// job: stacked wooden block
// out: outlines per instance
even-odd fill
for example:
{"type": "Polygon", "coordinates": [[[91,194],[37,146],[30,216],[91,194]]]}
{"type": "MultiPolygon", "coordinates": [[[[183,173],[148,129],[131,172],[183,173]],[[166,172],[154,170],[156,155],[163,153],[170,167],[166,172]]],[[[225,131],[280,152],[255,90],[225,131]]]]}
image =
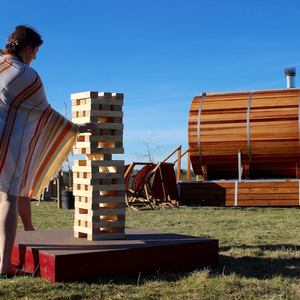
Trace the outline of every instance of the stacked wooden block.
{"type": "Polygon", "coordinates": [[[74,233],[75,237],[85,237],[89,240],[121,239],[125,237],[125,209],[124,160],[112,160],[112,154],[124,154],[123,143],[123,128],[122,117],[123,94],[113,93],[83,92],[71,95],[72,105],[72,119],[74,123],[82,123],[91,122],[96,123],[98,128],[96,132],[79,134],[74,149],[74,154],[84,154],[86,159],[75,160],[73,170],[73,191],[75,198],[75,214],[74,233]]]}

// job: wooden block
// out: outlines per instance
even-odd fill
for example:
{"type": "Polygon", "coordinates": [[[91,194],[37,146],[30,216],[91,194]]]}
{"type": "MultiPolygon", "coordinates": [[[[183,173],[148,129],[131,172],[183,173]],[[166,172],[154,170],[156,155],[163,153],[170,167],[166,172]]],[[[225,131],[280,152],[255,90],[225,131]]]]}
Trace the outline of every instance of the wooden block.
{"type": "MultiPolygon", "coordinates": [[[[86,104],[90,104],[93,109],[93,105],[109,105],[110,107],[109,111],[110,110],[115,110],[116,105],[117,106],[121,106],[122,107],[124,103],[123,100],[119,100],[109,99],[97,98],[99,99],[87,99],[86,104]]],[[[98,107],[97,109],[99,109],[98,107]]]]}
{"type": "Polygon", "coordinates": [[[120,190],[112,190],[114,189],[108,190],[110,189],[98,191],[93,191],[89,190],[89,191],[84,190],[80,190],[74,189],[73,192],[74,196],[88,197],[92,197],[94,199],[99,199],[99,201],[101,200],[102,196],[120,196],[115,193],[120,192],[125,193],[124,191],[120,190]]]}
{"type": "Polygon", "coordinates": [[[72,114],[72,119],[83,118],[88,117],[86,118],[90,118],[91,114],[90,111],[73,111],[72,114]]]}
{"type": "MultiPolygon", "coordinates": [[[[72,121],[77,124],[89,122],[96,123],[112,123],[110,124],[122,123],[123,120],[122,117],[104,116],[101,117],[97,116],[83,116],[83,115],[79,117],[80,116],[75,115],[72,113],[73,114],[72,121]]],[[[115,115],[121,115],[121,113],[117,111],[116,110],[115,115]]]]}
{"type": "Polygon", "coordinates": [[[102,135],[96,136],[88,134],[84,134],[86,135],[82,135],[78,136],[77,141],[78,142],[93,142],[98,141],[117,141],[122,142],[123,140],[123,136],[115,135],[102,135]]]}
{"type": "Polygon", "coordinates": [[[104,232],[104,233],[99,234],[95,235],[88,235],[87,240],[93,241],[102,240],[110,240],[125,239],[125,232],[109,233],[104,232]]]}
{"type": "Polygon", "coordinates": [[[124,154],[124,148],[88,148],[74,148],[73,151],[74,154],[101,154],[99,153],[106,154],[124,154]]]}
{"type": "Polygon", "coordinates": [[[112,98],[118,100],[123,100],[124,98],[124,94],[122,93],[112,93],[112,98]]]}
{"type": "Polygon", "coordinates": [[[73,192],[74,196],[89,197],[100,197],[100,195],[99,191],[87,191],[74,189],[73,192]]]}
{"type": "Polygon", "coordinates": [[[87,133],[83,134],[83,133],[78,135],[77,141],[86,141],[90,140],[84,137],[87,136],[92,136],[94,140],[98,139],[95,137],[99,136],[97,137],[101,136],[102,138],[106,136],[123,136],[123,129],[119,130],[111,128],[108,128],[104,129],[98,128],[92,133],[94,134],[87,133]]]}
{"type": "MultiPolygon", "coordinates": [[[[118,173],[121,171],[119,167],[121,166],[114,166],[115,163],[113,162],[109,164],[97,165],[97,164],[90,166],[92,165],[75,165],[75,163],[74,161],[73,172],[77,172],[90,173],[95,174],[99,172],[107,173],[107,178],[111,178],[112,175],[109,175],[110,173],[115,174],[113,173],[118,173]]],[[[99,161],[90,161],[93,162],[97,162],[99,161]]],[[[89,178],[92,178],[92,176],[89,176],[89,178]]],[[[101,161],[99,162],[104,162],[105,161],[101,161]]]]}
{"type": "MultiPolygon", "coordinates": [[[[83,136],[79,136],[76,143],[74,147],[74,149],[78,149],[85,148],[95,149],[96,151],[89,153],[97,153],[98,149],[105,148],[110,148],[108,149],[114,148],[118,149],[123,147],[123,140],[122,136],[112,136],[104,137],[106,136],[93,137],[91,138],[83,136]]],[[[101,151],[98,153],[105,153],[105,151],[101,151]]]]}
{"type": "Polygon", "coordinates": [[[92,154],[90,155],[86,155],[86,159],[89,160],[107,160],[111,161],[112,159],[112,155],[110,154],[92,154]]]}
{"type": "Polygon", "coordinates": [[[74,231],[87,234],[91,234],[93,232],[92,228],[89,228],[87,227],[74,225],[74,231]]]}
{"type": "Polygon", "coordinates": [[[88,214],[84,214],[76,213],[75,211],[75,218],[76,222],[75,222],[78,226],[82,226],[87,228],[108,227],[118,227],[125,220],[124,215],[125,215],[124,208],[123,210],[119,209],[120,210],[114,209],[116,210],[108,210],[104,211],[100,210],[90,210],[88,214]],[[111,222],[108,226],[103,224],[101,224],[94,226],[95,223],[100,223],[102,222],[111,222]],[[113,222],[120,222],[121,223],[116,224],[113,224],[113,222]],[[122,218],[118,218],[118,215],[122,216],[120,217],[122,218]]]}
{"type": "MultiPolygon", "coordinates": [[[[106,200],[105,202],[101,202],[103,201],[101,198],[100,202],[101,201],[100,203],[95,203],[95,201],[91,200],[91,202],[82,202],[75,200],[75,210],[77,209],[81,209],[83,210],[79,213],[81,214],[85,214],[86,212],[82,211],[85,210],[88,212],[89,210],[96,211],[103,208],[103,207],[112,206],[119,209],[123,209],[122,212],[123,215],[125,215],[126,203],[125,205],[124,197],[122,197],[122,201],[117,202],[113,202],[113,198],[110,203],[106,200]]],[[[101,211],[100,215],[104,215],[106,213],[102,212],[101,211]]],[[[120,214],[116,212],[112,214],[114,215],[115,214],[120,214]]],[[[77,199],[80,197],[76,196],[76,200],[77,199]]],[[[115,198],[114,201],[116,200],[115,198]]]]}
{"type": "Polygon", "coordinates": [[[98,122],[101,123],[122,123],[123,119],[120,117],[98,117],[98,122]]]}
{"type": "Polygon", "coordinates": [[[96,228],[109,228],[114,227],[112,228],[121,227],[125,227],[125,222],[123,221],[105,221],[101,222],[97,222],[93,223],[93,227],[96,228]]]}
{"type": "Polygon", "coordinates": [[[84,208],[89,209],[90,205],[97,205],[101,203],[125,203],[125,200],[124,195],[112,196],[102,196],[98,195],[98,197],[84,197],[76,196],[75,194],[75,206],[78,205],[82,206],[82,208],[84,208]]]}
{"type": "MultiPolygon", "coordinates": [[[[91,192],[100,191],[117,191],[124,190],[125,188],[124,184],[112,184],[104,185],[106,184],[93,185],[77,183],[78,184],[74,185],[74,192],[73,190],[74,195],[76,195],[78,190],[79,191],[91,192]]],[[[81,182],[80,180],[79,182],[81,182]]]]}
{"type": "Polygon", "coordinates": [[[73,194],[76,195],[81,191],[88,192],[92,192],[90,193],[101,191],[121,191],[125,189],[124,183],[118,184],[101,184],[95,185],[83,184],[82,181],[79,181],[79,183],[74,183],[74,185],[73,194]]]}
{"type": "Polygon", "coordinates": [[[73,172],[79,172],[90,173],[94,173],[99,172],[99,167],[95,166],[96,167],[86,166],[76,166],[74,163],[73,169],[72,167],[73,172]]]}
{"type": "Polygon", "coordinates": [[[75,162],[74,160],[74,165],[77,166],[81,166],[98,167],[105,167],[103,166],[109,167],[113,167],[124,166],[124,161],[122,160],[113,160],[109,161],[105,160],[95,160],[97,161],[89,160],[76,160],[75,162]]]}
{"type": "Polygon", "coordinates": [[[74,229],[74,237],[77,238],[86,238],[87,236],[87,235],[81,232],[75,231],[74,229]]]}
{"type": "Polygon", "coordinates": [[[73,113],[78,112],[78,113],[81,112],[86,111],[90,112],[92,108],[91,105],[92,104],[86,104],[87,101],[85,101],[84,104],[80,104],[74,105],[72,107],[72,112],[73,114],[71,115],[76,115],[73,113]]]}
{"type": "Polygon", "coordinates": [[[73,182],[74,185],[77,184],[93,185],[106,184],[106,183],[109,184],[109,183],[113,185],[117,180],[121,181],[120,184],[124,183],[125,179],[124,178],[124,174],[118,173],[115,174],[108,177],[104,175],[106,175],[107,174],[99,173],[97,177],[100,177],[98,178],[91,178],[93,179],[87,178],[78,178],[74,177],[73,182]]]}
{"type": "Polygon", "coordinates": [[[123,104],[123,100],[103,99],[83,99],[79,100],[72,100],[72,112],[79,112],[84,111],[88,112],[95,111],[121,111],[122,109],[123,104]]]}
{"type": "Polygon", "coordinates": [[[122,111],[123,110],[122,105],[115,105],[111,107],[111,110],[116,111],[122,111]]]}
{"type": "Polygon", "coordinates": [[[90,122],[94,123],[98,123],[99,119],[98,117],[91,116],[89,117],[72,117],[72,122],[78,124],[90,122]]]}
{"type": "Polygon", "coordinates": [[[113,129],[122,131],[124,128],[124,124],[122,123],[97,123],[97,127],[100,129],[106,129],[113,130],[113,129]]]}
{"type": "Polygon", "coordinates": [[[121,226],[125,227],[125,220],[112,219],[110,215],[104,216],[98,217],[100,216],[95,217],[95,220],[91,222],[86,220],[83,215],[76,215],[75,220],[76,220],[74,223],[77,228],[80,228],[86,231],[84,232],[87,233],[89,229],[110,228],[123,227],[121,226]]]}
{"type": "Polygon", "coordinates": [[[98,148],[119,148],[121,147],[117,147],[117,143],[118,144],[124,145],[123,144],[122,142],[106,141],[102,141],[98,142],[98,148]]]}
{"type": "MultiPolygon", "coordinates": [[[[124,226],[125,224],[125,219],[121,217],[119,221],[117,215],[113,215],[114,211],[109,214],[101,214],[90,216],[91,215],[79,214],[75,214],[75,224],[82,227],[87,228],[98,228],[113,227],[117,227],[124,226]]],[[[123,215],[124,217],[124,212],[123,215]]]]}
{"type": "MultiPolygon", "coordinates": [[[[75,173],[73,178],[73,182],[74,186],[76,184],[95,185],[103,184],[106,182],[113,184],[112,180],[113,181],[118,181],[119,184],[123,183],[123,185],[125,180],[124,177],[124,173],[101,173],[93,174],[93,173],[88,177],[93,177],[91,178],[87,178],[75,176],[75,173]]],[[[79,174],[81,172],[75,172],[79,174]]]]}
{"type": "Polygon", "coordinates": [[[86,111],[87,113],[89,112],[92,117],[95,116],[99,117],[116,118],[122,118],[123,116],[123,112],[121,111],[110,111],[100,110],[98,111],[86,111]]]}
{"type": "Polygon", "coordinates": [[[98,95],[97,99],[98,98],[107,99],[111,99],[112,95],[112,93],[104,92],[99,92],[98,95]]]}
{"type": "Polygon", "coordinates": [[[76,148],[98,148],[98,142],[90,142],[80,141],[80,139],[78,139],[76,143],[76,148]]]}
{"type": "Polygon", "coordinates": [[[98,92],[86,91],[88,92],[84,92],[71,94],[71,100],[81,99],[86,98],[98,98],[99,93],[98,92]]]}
{"type": "Polygon", "coordinates": [[[110,209],[112,208],[105,209],[104,208],[97,210],[93,210],[93,216],[97,216],[112,215],[125,215],[125,208],[121,209],[110,209]]]}

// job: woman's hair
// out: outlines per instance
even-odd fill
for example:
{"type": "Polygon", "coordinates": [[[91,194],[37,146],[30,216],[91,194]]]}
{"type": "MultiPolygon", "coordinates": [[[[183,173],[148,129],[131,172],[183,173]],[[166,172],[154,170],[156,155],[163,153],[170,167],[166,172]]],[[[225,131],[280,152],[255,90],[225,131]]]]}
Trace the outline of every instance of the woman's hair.
{"type": "Polygon", "coordinates": [[[23,62],[22,58],[20,57],[19,52],[25,47],[29,45],[33,48],[37,47],[42,45],[43,43],[41,36],[35,29],[29,26],[25,25],[20,25],[16,27],[14,31],[7,39],[8,44],[1,50],[0,49],[0,54],[12,54],[16,55],[21,62],[23,62]]]}

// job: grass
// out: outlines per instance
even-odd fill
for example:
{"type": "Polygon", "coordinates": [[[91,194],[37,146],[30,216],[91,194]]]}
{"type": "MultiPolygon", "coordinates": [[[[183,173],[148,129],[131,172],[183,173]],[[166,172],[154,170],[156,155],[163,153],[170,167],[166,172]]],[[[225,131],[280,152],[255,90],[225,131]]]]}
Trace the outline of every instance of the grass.
{"type": "MultiPolygon", "coordinates": [[[[100,276],[87,282],[57,283],[52,283],[37,277],[27,276],[0,281],[0,299],[7,299],[227,299],[300,299],[300,220],[300,210],[296,208],[260,208],[182,207],[178,209],[149,211],[139,211],[127,210],[126,221],[126,226],[131,227],[198,236],[215,238],[219,240],[219,266],[214,269],[196,270],[192,272],[144,274],[128,277],[124,276],[104,277],[100,276]]],[[[34,201],[32,205],[35,228],[40,230],[73,228],[73,210],[57,210],[55,202],[43,202],[38,207],[34,201]]],[[[21,223],[18,230],[22,230],[21,223]]]]}

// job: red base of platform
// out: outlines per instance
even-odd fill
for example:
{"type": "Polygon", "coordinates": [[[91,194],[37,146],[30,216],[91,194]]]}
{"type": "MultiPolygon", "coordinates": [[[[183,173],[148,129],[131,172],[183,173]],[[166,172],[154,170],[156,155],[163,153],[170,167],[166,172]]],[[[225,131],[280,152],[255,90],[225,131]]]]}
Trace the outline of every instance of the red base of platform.
{"type": "Polygon", "coordinates": [[[43,278],[55,282],[85,280],[100,275],[128,275],[161,271],[171,272],[188,271],[205,267],[216,267],[218,262],[218,240],[137,229],[126,228],[126,238],[122,240],[88,241],[82,238],[74,238],[74,230],[60,230],[25,232],[18,232],[12,255],[13,264],[23,268],[30,273],[37,273],[43,278]]]}

